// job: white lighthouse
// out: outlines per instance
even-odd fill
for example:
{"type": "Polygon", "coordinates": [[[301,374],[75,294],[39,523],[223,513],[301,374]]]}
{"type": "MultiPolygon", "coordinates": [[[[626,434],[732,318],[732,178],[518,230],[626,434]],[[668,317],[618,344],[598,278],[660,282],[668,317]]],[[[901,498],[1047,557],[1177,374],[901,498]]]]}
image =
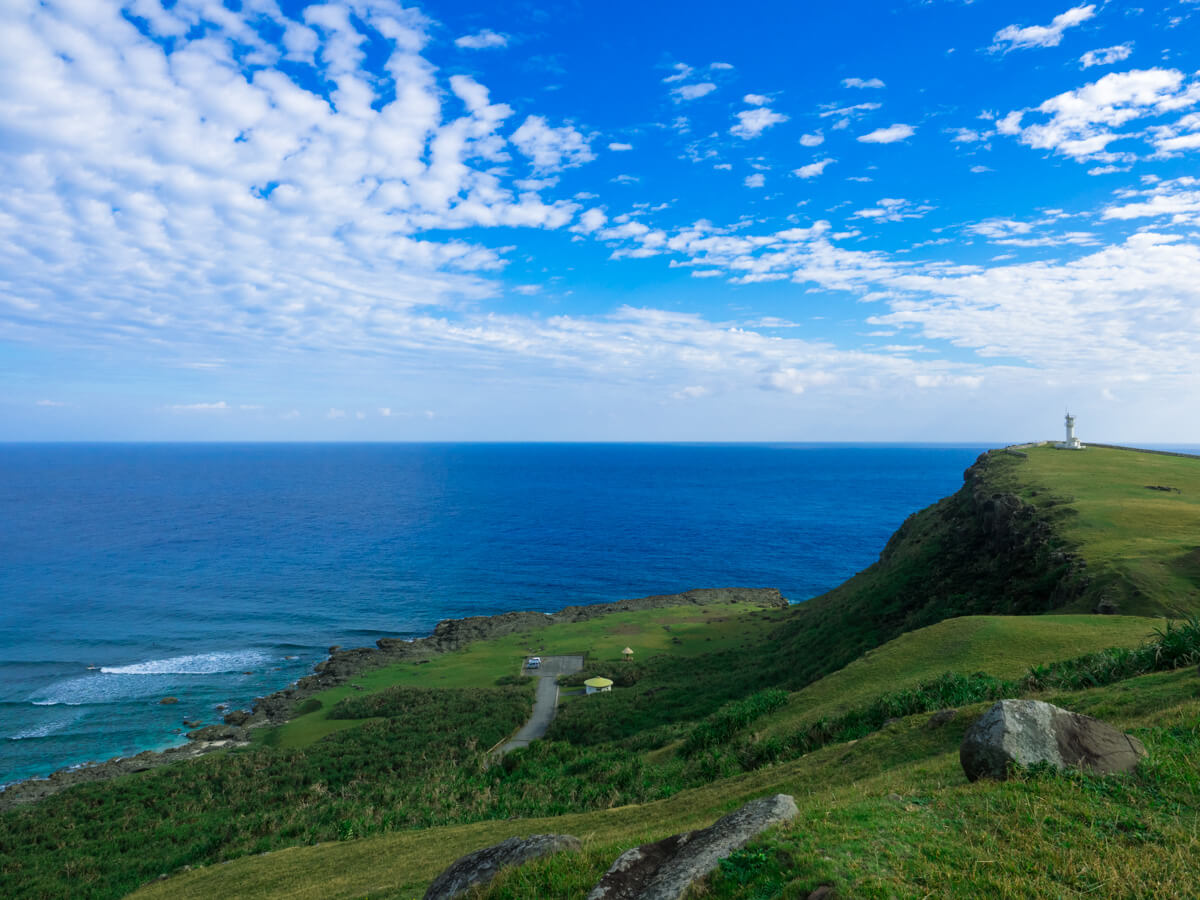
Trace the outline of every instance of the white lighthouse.
{"type": "Polygon", "coordinates": [[[1066,441],[1054,445],[1059,449],[1082,450],[1086,448],[1074,433],[1075,417],[1067,411],[1065,418],[1066,441]]]}

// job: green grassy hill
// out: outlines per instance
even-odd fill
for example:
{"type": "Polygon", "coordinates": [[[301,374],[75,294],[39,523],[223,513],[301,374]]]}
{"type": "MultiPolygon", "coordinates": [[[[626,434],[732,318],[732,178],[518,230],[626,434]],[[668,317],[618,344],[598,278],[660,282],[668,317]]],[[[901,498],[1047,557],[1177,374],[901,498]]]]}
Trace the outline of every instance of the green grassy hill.
{"type": "Polygon", "coordinates": [[[1093,446],[1082,452],[1057,451],[1048,447],[1030,448],[1026,459],[1015,459],[992,476],[997,487],[1013,492],[1051,521],[1056,534],[1086,563],[1087,587],[1065,608],[1089,612],[1103,604],[1106,609],[1137,615],[1188,615],[1200,612],[1200,459],[1093,446]]]}
{"type": "Polygon", "coordinates": [[[305,701],[304,714],[277,728],[259,730],[251,747],[70,790],[0,817],[0,896],[117,898],[139,887],[145,897],[414,897],[453,858],[511,835],[561,830],[583,838],[585,853],[529,866],[502,879],[486,897],[581,897],[621,849],[709,822],[747,799],[780,790],[797,796],[801,819],[740,854],[706,888],[713,897],[800,897],[827,880],[847,896],[1171,896],[1200,895],[1200,868],[1193,862],[1200,825],[1195,759],[1200,758],[1200,626],[1169,626],[1152,616],[1190,614],[1200,607],[1200,460],[1094,448],[1079,454],[1034,447],[1021,456],[993,450],[968,470],[962,490],[907,519],[872,566],[828,594],[785,610],[736,605],[641,610],[510,634],[434,658],[376,669],[305,701]],[[1033,772],[1006,784],[967,784],[956,759],[962,731],[993,697],[1035,695],[1135,730],[1152,755],[1133,777],[1107,780],[1033,772]],[[566,700],[547,738],[492,765],[487,751],[523,721],[531,696],[517,674],[525,654],[586,653],[584,677],[603,673],[616,681],[614,693],[566,700]],[[948,726],[927,728],[931,709],[960,709],[948,726]],[[616,658],[625,643],[636,649],[632,665],[616,658]]]}

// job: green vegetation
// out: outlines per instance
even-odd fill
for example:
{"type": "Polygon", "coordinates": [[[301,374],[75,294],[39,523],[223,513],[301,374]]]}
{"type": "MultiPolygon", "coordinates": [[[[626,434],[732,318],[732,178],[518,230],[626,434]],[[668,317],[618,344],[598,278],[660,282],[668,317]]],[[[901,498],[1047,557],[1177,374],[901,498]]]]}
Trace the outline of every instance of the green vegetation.
{"type": "Polygon", "coordinates": [[[1041,447],[1029,449],[1027,459],[1012,458],[994,478],[1001,489],[1013,491],[1053,520],[1057,533],[1086,560],[1091,584],[1073,608],[1089,611],[1102,602],[1114,609],[1131,614],[1180,616],[1200,612],[1200,459],[1094,447],[1081,452],[1065,452],[1041,447]]]}
{"type": "Polygon", "coordinates": [[[688,606],[614,613],[579,623],[562,623],[531,631],[476,642],[459,651],[435,657],[429,661],[404,663],[363,672],[349,683],[324,691],[309,700],[322,704],[271,733],[271,742],[282,748],[303,748],[330,734],[355,726],[356,721],[334,718],[328,713],[345,698],[368,695],[397,685],[433,688],[467,688],[490,685],[505,675],[520,676],[524,660],[530,655],[585,655],[593,665],[620,664],[620,652],[627,644],[634,647],[639,658],[669,651],[673,659],[689,659],[727,648],[744,646],[787,614],[782,610],[761,611],[754,604],[730,603],[700,607],[688,606]]]}
{"type": "Polygon", "coordinates": [[[150,879],[185,866],[295,845],[356,838],[380,832],[483,817],[490,804],[474,790],[487,767],[486,749],[506,737],[529,716],[531,692],[525,687],[442,690],[436,701],[425,692],[391,693],[377,711],[392,717],[371,721],[316,743],[304,751],[263,747],[209,756],[109,782],[82,785],[0,817],[0,894],[9,897],[119,897],[150,879]]]}
{"type": "Polygon", "coordinates": [[[116,897],[164,872],[174,876],[140,890],[138,897],[414,897],[455,857],[515,834],[561,831],[581,837],[585,849],[506,872],[479,898],[583,897],[621,850],[710,822],[749,799],[778,791],[794,795],[802,816],[728,859],[702,890],[714,898],[802,897],[823,882],[852,897],[1200,896],[1200,779],[1194,762],[1200,755],[1200,621],[1061,614],[1111,601],[1125,611],[1189,611],[1197,602],[1200,562],[1189,568],[1200,526],[1200,463],[1102,450],[1063,454],[1034,448],[1024,457],[992,452],[971,468],[964,490],[908,518],[873,566],[821,598],[784,611],[736,605],[645,610],[507,635],[432,659],[372,670],[307,700],[292,723],[262,732],[250,748],[71,791],[0,818],[0,892],[14,896],[116,897]],[[1133,776],[1105,779],[1032,770],[1007,783],[965,783],[956,753],[963,731],[989,702],[1002,696],[1034,696],[1135,731],[1152,753],[1133,776]],[[585,671],[564,681],[564,701],[546,739],[494,761],[486,753],[526,718],[532,687],[520,664],[531,655],[585,654],[585,671]],[[614,679],[612,694],[572,696],[569,688],[596,674],[614,679]],[[959,715],[932,727],[931,711],[956,708],[959,715]],[[634,646],[636,663],[618,659],[624,645],[634,646]]]}
{"type": "Polygon", "coordinates": [[[942,728],[929,728],[927,713],[906,718],[851,744],[830,745],[798,759],[699,786],[656,803],[576,814],[394,833],[362,841],[295,849],[187,873],[138,893],[139,900],[164,897],[195,900],[216,896],[321,898],[411,898],[420,894],[434,874],[459,855],[511,836],[552,831],[575,834],[584,840],[584,852],[534,863],[504,874],[481,898],[580,898],[625,848],[705,825],[747,800],[778,791],[795,796],[801,816],[747,848],[749,855],[764,849],[769,865],[746,864],[750,881],[732,885],[715,877],[707,888],[717,897],[804,897],[820,883],[831,882],[847,897],[1055,897],[1086,893],[1109,897],[1176,897],[1195,894],[1200,878],[1195,858],[1200,846],[1200,779],[1194,761],[1200,750],[1200,705],[1194,672],[1176,671],[1139,677],[1105,688],[1045,696],[1048,700],[1089,715],[1099,715],[1138,736],[1149,748],[1151,759],[1132,777],[1103,779],[1036,772],[1011,782],[966,784],[956,753],[964,730],[987,704],[969,705],[942,728]],[[783,883],[778,895],[769,886],[783,883]]]}

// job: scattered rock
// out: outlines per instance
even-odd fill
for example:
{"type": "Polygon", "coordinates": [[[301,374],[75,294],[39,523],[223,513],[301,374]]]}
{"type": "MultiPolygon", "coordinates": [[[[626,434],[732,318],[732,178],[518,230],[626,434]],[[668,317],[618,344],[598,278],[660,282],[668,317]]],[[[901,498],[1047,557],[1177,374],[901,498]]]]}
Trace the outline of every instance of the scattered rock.
{"type": "Polygon", "coordinates": [[[220,741],[235,741],[242,742],[248,739],[245,729],[226,724],[222,725],[214,724],[186,733],[189,740],[209,742],[220,741]]]}
{"type": "Polygon", "coordinates": [[[899,804],[903,802],[903,797],[897,793],[893,792],[887,795],[886,799],[890,802],[899,804]]]}
{"type": "Polygon", "coordinates": [[[958,713],[957,709],[948,708],[937,711],[931,716],[927,722],[927,728],[932,729],[939,728],[954,719],[958,713]]]}
{"type": "Polygon", "coordinates": [[[579,839],[571,835],[542,834],[525,837],[511,837],[497,844],[466,855],[455,861],[433,881],[424,896],[424,900],[448,900],[465,894],[471,887],[488,883],[505,867],[520,865],[529,861],[563,851],[577,851],[582,847],[579,839]]]}
{"type": "Polygon", "coordinates": [[[812,891],[808,896],[807,900],[835,900],[835,894],[833,885],[827,884],[822,884],[812,891]]]}
{"type": "Polygon", "coordinates": [[[1132,771],[1146,752],[1140,741],[1099,720],[1071,712],[1041,701],[1009,699],[998,701],[967,730],[960,747],[960,761],[968,780],[974,781],[984,776],[1004,780],[1013,764],[1028,766],[1043,761],[1058,768],[1075,766],[1101,775],[1132,771]]]}
{"type": "Polygon", "coordinates": [[[179,701],[177,697],[172,696],[168,696],[163,698],[158,702],[162,705],[168,705],[177,704],[179,701]]]}
{"type": "Polygon", "coordinates": [[[715,869],[720,861],[742,847],[768,827],[794,818],[799,812],[791,795],[778,794],[749,802],[705,829],[687,832],[629,850],[622,854],[588,895],[587,900],[679,900],[694,882],[715,869]]]}
{"type": "Polygon", "coordinates": [[[238,709],[225,714],[224,719],[225,723],[236,726],[240,726],[245,724],[252,718],[252,714],[248,710],[238,709]]]}
{"type": "Polygon", "coordinates": [[[199,727],[202,723],[200,720],[184,719],[182,721],[182,725],[187,728],[195,728],[199,727]]]}
{"type": "Polygon", "coordinates": [[[1164,492],[1170,492],[1181,493],[1180,489],[1174,487],[1161,485],[1146,485],[1145,488],[1149,490],[1164,492]]]}

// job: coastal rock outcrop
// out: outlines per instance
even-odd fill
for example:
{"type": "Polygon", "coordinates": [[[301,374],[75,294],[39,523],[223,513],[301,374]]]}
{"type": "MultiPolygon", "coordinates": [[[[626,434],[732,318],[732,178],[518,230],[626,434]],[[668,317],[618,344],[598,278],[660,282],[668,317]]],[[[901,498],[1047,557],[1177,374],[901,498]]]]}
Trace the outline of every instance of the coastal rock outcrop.
{"type": "Polygon", "coordinates": [[[1141,742],[1099,720],[1072,712],[1041,701],[1009,699],[998,701],[967,730],[960,746],[960,762],[969,781],[985,777],[1004,780],[1014,764],[1026,766],[1046,762],[1058,768],[1076,767],[1100,774],[1108,774],[1132,771],[1146,752],[1141,742]]]}
{"type": "Polygon", "coordinates": [[[422,900],[451,900],[468,892],[472,887],[490,882],[504,868],[518,865],[559,852],[568,851],[575,852],[581,848],[581,842],[575,836],[559,834],[539,834],[526,837],[512,837],[492,846],[475,851],[460,858],[434,879],[422,900]]]}
{"type": "Polygon", "coordinates": [[[692,884],[715,869],[721,860],[742,847],[768,827],[791,819],[798,815],[798,809],[791,795],[777,794],[750,802],[704,829],[678,834],[660,841],[631,849],[621,855],[588,895],[587,900],[679,900],[692,884]]]}

